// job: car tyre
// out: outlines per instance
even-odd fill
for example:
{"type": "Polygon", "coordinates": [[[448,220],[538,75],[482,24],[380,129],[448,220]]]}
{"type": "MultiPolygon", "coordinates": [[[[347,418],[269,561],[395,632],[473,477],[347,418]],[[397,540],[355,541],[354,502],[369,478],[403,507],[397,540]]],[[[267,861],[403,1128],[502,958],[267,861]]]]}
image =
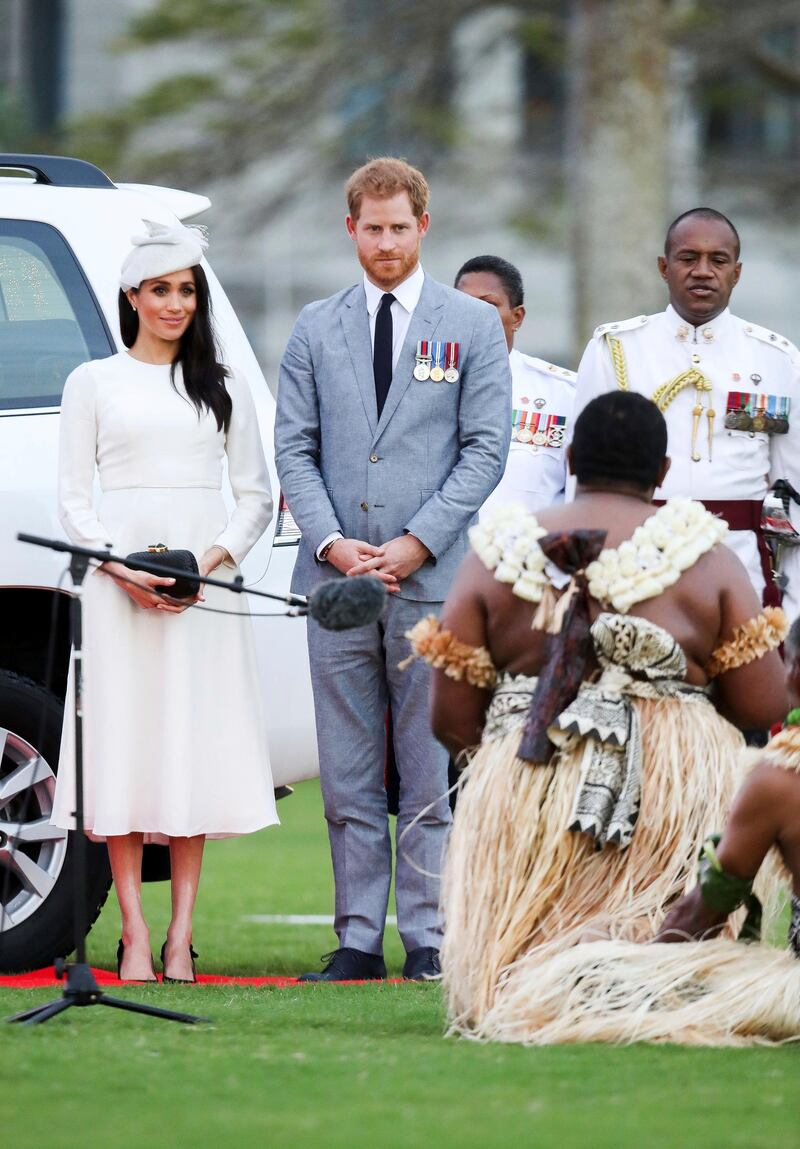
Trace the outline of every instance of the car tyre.
{"type": "MultiPolygon", "coordinates": [[[[74,914],[75,836],[49,827],[57,767],[64,703],[54,694],[33,681],[7,671],[0,671],[0,888],[0,972],[13,973],[40,968],[72,952],[76,945],[74,914]]],[[[105,844],[87,842],[87,884],[85,905],[87,929],[96,921],[111,886],[111,873],[105,844]]]]}

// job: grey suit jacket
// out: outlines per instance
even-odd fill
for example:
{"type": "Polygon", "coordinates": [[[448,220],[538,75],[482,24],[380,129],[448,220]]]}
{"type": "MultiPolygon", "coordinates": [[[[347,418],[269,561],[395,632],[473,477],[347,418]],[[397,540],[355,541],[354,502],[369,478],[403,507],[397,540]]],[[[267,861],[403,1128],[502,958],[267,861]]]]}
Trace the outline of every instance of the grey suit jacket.
{"type": "Polygon", "coordinates": [[[426,545],[433,556],[401,584],[400,596],[421,601],[442,601],[467,547],[466,531],[481,505],[502,477],[510,440],[511,381],[506,340],[495,308],[426,277],[419,302],[413,314],[380,419],[377,414],[369,320],[363,283],[308,306],[299,315],[281,363],[275,432],[276,464],[282,489],[302,536],[291,589],[306,594],[323,578],[339,575],[333,567],[315,560],[317,546],[334,531],[378,545],[409,531],[426,545]],[[413,376],[417,343],[420,339],[454,341],[460,344],[460,379],[456,384],[417,381],[413,376]]]}

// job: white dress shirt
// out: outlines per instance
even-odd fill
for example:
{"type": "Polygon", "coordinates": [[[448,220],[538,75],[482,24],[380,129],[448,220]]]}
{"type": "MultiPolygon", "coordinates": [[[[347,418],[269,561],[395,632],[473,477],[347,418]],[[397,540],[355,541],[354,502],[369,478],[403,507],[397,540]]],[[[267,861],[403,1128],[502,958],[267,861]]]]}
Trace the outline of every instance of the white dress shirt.
{"type": "MultiPolygon", "coordinates": [[[[419,301],[424,281],[424,271],[419,263],[413,273],[390,292],[396,298],[391,307],[393,327],[393,347],[392,364],[396,366],[410,323],[414,311],[419,301]]],[[[382,299],[386,291],[372,283],[365,273],[363,279],[369,317],[371,342],[374,349],[376,317],[382,299]]]]}
{"type": "MultiPolygon", "coordinates": [[[[413,313],[419,301],[425,277],[422,265],[418,263],[414,271],[391,292],[395,299],[391,306],[393,329],[392,364],[395,368],[406,337],[413,313]]],[[[375,326],[377,313],[386,290],[374,284],[365,273],[363,280],[369,318],[371,343],[374,349],[375,326]]],[[[321,560],[322,553],[329,544],[342,536],[340,532],[334,532],[322,540],[316,552],[317,558],[321,560]]]]}

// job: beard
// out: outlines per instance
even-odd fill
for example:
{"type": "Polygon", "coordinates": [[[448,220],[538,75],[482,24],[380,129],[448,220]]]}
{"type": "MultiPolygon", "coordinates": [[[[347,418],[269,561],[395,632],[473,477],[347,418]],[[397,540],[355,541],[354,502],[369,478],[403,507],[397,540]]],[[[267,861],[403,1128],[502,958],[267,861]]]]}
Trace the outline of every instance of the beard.
{"type": "Polygon", "coordinates": [[[414,270],[419,261],[419,242],[412,252],[397,251],[395,258],[390,261],[377,255],[367,255],[358,250],[359,262],[371,281],[378,286],[388,290],[404,281],[414,270]]]}

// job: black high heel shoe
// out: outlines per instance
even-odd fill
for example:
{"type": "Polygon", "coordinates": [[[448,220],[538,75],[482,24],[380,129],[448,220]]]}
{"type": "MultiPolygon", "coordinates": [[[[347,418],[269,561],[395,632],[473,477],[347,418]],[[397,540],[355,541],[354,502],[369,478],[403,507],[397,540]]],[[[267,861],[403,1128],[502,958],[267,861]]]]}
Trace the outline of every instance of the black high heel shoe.
{"type": "MultiPolygon", "coordinates": [[[[124,981],[139,984],[157,984],[158,981],[153,960],[151,955],[151,965],[153,977],[146,979],[132,979],[126,978],[124,981]]],[[[119,939],[117,953],[117,978],[121,981],[121,965],[124,957],[125,947],[121,938],[119,939]]]]}
{"type": "Polygon", "coordinates": [[[193,975],[191,979],[185,978],[174,978],[167,975],[165,971],[164,964],[165,952],[167,943],[166,940],[161,949],[160,956],[163,970],[162,977],[162,982],[170,984],[194,984],[196,981],[196,974],[195,959],[199,956],[194,950],[190,943],[189,950],[191,961],[192,973],[193,975]]]}

